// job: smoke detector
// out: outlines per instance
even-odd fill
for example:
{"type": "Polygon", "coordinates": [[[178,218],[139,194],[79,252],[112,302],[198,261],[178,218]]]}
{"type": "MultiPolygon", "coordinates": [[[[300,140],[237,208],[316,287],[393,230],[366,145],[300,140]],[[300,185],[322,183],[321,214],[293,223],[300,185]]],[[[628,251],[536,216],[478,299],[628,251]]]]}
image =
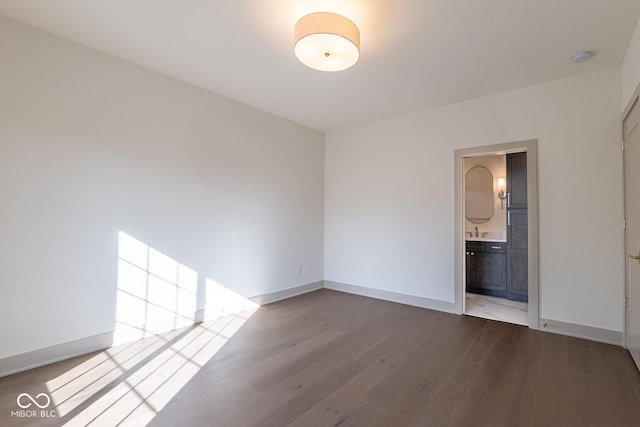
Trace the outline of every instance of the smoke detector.
{"type": "Polygon", "coordinates": [[[594,52],[592,51],[580,51],[573,55],[572,60],[575,63],[581,63],[585,62],[591,58],[594,54],[594,52]]]}

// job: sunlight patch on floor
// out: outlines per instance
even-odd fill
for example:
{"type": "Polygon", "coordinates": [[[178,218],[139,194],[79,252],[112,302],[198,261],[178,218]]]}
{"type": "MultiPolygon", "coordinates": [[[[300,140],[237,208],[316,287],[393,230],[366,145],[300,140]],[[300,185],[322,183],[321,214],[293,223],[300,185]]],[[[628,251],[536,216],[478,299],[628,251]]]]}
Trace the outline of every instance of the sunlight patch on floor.
{"type": "Polygon", "coordinates": [[[211,279],[206,279],[202,302],[198,302],[198,275],[195,271],[123,232],[119,232],[117,299],[114,338],[116,342],[125,342],[102,352],[46,383],[60,423],[71,426],[100,425],[144,425],[154,418],[247,321],[257,309],[258,305],[211,279]],[[204,316],[208,321],[194,325],[197,307],[204,307],[204,316]]]}
{"type": "Polygon", "coordinates": [[[104,351],[60,376],[47,382],[47,388],[60,418],[69,426],[100,425],[116,425],[120,423],[132,423],[142,426],[156,416],[184,386],[227,342],[258,308],[254,307],[234,314],[227,314],[214,320],[170,333],[147,338],[104,351]]]}

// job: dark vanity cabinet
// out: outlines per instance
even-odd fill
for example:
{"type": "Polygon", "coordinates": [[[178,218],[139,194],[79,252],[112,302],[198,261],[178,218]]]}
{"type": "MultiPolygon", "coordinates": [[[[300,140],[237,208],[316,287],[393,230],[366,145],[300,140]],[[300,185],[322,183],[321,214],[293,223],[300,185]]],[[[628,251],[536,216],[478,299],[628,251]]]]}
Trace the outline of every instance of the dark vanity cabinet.
{"type": "Polygon", "coordinates": [[[503,297],[507,297],[507,267],[506,242],[466,241],[466,287],[468,292],[478,293],[492,296],[503,297]]]}
{"type": "Polygon", "coordinates": [[[507,168],[507,298],[519,301],[528,301],[528,216],[527,193],[527,152],[507,154],[506,158],[507,168]]]}

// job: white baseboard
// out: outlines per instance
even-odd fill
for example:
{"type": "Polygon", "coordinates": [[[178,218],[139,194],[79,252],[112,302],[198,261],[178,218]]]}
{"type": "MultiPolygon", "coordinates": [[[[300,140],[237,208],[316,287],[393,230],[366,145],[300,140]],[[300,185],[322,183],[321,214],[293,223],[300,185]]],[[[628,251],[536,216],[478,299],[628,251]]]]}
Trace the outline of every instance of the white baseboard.
{"type": "Polygon", "coordinates": [[[623,332],[594,327],[548,319],[541,318],[539,330],[588,340],[621,346],[623,346],[623,332]]]}
{"type": "Polygon", "coordinates": [[[457,313],[454,303],[422,297],[365,287],[324,280],[324,288],[344,292],[403,304],[450,313],[457,313]]]}
{"type": "Polygon", "coordinates": [[[255,296],[248,299],[259,305],[264,305],[307,293],[323,288],[324,284],[324,280],[307,284],[272,293],[255,296]]]}
{"type": "MultiPolygon", "coordinates": [[[[371,288],[330,281],[324,281],[325,288],[363,296],[375,298],[449,313],[458,314],[453,303],[421,297],[414,296],[371,288]]],[[[623,346],[623,332],[594,327],[541,318],[539,330],[599,342],[620,346],[623,346]]]]}
{"type": "Polygon", "coordinates": [[[105,349],[111,346],[113,342],[113,332],[106,333],[44,348],[0,359],[0,378],[6,376],[71,358],[78,356],[105,349]]]}

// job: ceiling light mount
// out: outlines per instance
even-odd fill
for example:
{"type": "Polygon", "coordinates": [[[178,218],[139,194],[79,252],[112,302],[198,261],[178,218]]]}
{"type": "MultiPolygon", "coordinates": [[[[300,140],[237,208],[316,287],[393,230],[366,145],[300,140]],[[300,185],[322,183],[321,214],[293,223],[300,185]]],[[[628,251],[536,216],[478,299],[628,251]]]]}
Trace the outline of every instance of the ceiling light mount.
{"type": "Polygon", "coordinates": [[[344,16],[328,12],[318,12],[304,16],[296,23],[294,33],[294,52],[297,58],[305,65],[311,68],[322,71],[340,71],[352,67],[359,59],[360,33],[356,25],[350,20],[344,16]]]}

